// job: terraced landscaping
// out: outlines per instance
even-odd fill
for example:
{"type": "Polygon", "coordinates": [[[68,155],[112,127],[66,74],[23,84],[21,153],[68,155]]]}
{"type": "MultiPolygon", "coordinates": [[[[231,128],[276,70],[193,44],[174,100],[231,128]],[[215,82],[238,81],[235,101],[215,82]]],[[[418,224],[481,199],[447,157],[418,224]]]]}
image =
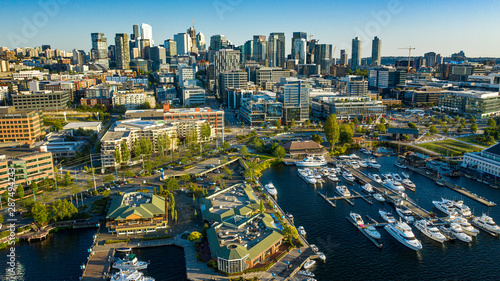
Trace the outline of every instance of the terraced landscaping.
{"type": "Polygon", "coordinates": [[[472,152],[477,152],[482,150],[481,148],[454,140],[450,139],[445,140],[427,143],[417,144],[417,146],[436,152],[444,156],[454,156],[463,155],[463,153],[472,152]]]}
{"type": "Polygon", "coordinates": [[[480,142],[475,138],[478,136],[473,135],[475,136],[470,136],[458,138],[460,140],[461,140],[474,144],[479,145],[485,147],[485,148],[491,146],[484,143],[480,142]]]}

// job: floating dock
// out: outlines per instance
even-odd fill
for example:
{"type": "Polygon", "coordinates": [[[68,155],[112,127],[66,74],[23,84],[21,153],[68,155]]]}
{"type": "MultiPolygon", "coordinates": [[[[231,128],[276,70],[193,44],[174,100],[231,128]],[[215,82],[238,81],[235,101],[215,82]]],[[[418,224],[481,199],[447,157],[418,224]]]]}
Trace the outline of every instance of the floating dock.
{"type": "Polygon", "coordinates": [[[336,207],[336,204],[330,200],[329,201],[328,197],[318,191],[317,190],[317,194],[318,194],[329,203],[332,207],[336,207]]]}
{"type": "MultiPolygon", "coordinates": [[[[350,216],[346,216],[346,219],[350,222],[359,230],[377,247],[379,248],[383,248],[381,247],[384,246],[375,239],[366,233],[365,229],[361,227],[354,222],[350,216]]],[[[369,226],[368,224],[367,227],[369,226]]]]}
{"type": "Polygon", "coordinates": [[[363,195],[358,192],[354,190],[352,190],[353,193],[360,197],[365,201],[371,205],[374,203],[369,199],[366,197],[368,197],[367,195],[363,195]]]}

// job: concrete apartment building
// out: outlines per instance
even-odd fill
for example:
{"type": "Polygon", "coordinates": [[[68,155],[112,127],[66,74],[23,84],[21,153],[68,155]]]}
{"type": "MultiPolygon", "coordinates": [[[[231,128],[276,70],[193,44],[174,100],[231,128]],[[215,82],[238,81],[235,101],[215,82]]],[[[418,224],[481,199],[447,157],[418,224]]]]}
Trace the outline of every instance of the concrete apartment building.
{"type": "Polygon", "coordinates": [[[35,152],[30,149],[20,148],[2,148],[0,151],[0,193],[3,193],[8,186],[9,177],[8,170],[10,168],[15,168],[15,181],[16,185],[28,185],[32,183],[54,178],[53,169],[53,162],[52,153],[48,152],[35,152]]]}
{"type": "Polygon", "coordinates": [[[16,106],[2,106],[0,109],[0,142],[17,142],[31,144],[33,143],[41,137],[41,112],[33,110],[16,110],[16,106]]]}
{"type": "Polygon", "coordinates": [[[189,106],[200,105],[205,103],[205,91],[203,88],[196,86],[187,86],[182,88],[182,99],[183,105],[189,106]]]}
{"type": "Polygon", "coordinates": [[[149,94],[141,90],[133,90],[129,91],[119,91],[118,93],[114,93],[112,97],[112,102],[113,108],[120,105],[124,105],[128,109],[134,109],[143,104],[147,102],[152,106],[156,105],[156,100],[153,93],[149,94]]]}
{"type": "Polygon", "coordinates": [[[16,109],[23,110],[61,110],[67,108],[69,100],[71,102],[71,93],[67,91],[58,91],[54,92],[44,91],[40,91],[38,92],[21,92],[17,94],[12,94],[11,97],[14,105],[16,109]]]}

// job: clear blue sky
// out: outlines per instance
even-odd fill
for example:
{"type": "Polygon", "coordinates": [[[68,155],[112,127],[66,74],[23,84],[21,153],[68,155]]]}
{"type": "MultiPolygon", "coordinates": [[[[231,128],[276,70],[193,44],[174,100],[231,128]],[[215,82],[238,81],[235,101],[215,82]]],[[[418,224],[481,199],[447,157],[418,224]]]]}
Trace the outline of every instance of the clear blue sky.
{"type": "Polygon", "coordinates": [[[408,52],[397,48],[412,45],[416,56],[429,51],[434,51],[446,57],[463,49],[467,56],[487,56],[500,57],[500,38],[497,33],[500,28],[498,17],[500,1],[496,0],[465,1],[461,0],[433,1],[428,0],[414,1],[399,0],[377,1],[309,1],[215,0],[203,1],[197,0],[175,1],[74,1],[64,0],[16,1],[0,0],[2,7],[3,30],[0,34],[0,46],[17,47],[49,44],[54,48],[70,51],[75,48],[89,51],[91,45],[90,32],[103,32],[108,38],[108,44],[114,44],[114,33],[131,33],[133,24],[147,23],[152,25],[154,42],[159,45],[166,39],[173,38],[173,34],[186,31],[191,25],[191,17],[193,17],[196,30],[205,34],[208,43],[211,35],[223,34],[236,45],[242,44],[254,35],[267,35],[271,32],[286,32],[286,52],[290,52],[291,35],[295,31],[303,31],[312,34],[314,38],[337,47],[334,57],[338,57],[341,49],[346,49],[351,55],[351,39],[359,35],[363,41],[363,56],[371,56],[371,39],[376,35],[382,39],[382,56],[404,56],[408,52]],[[57,3],[55,8],[44,9],[39,3],[57,3]]]}

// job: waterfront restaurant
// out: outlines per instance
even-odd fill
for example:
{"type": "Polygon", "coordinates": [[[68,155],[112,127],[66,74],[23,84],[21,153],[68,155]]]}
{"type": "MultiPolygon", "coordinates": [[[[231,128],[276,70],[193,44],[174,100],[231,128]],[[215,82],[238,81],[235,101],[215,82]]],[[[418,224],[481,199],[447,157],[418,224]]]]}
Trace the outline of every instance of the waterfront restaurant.
{"type": "Polygon", "coordinates": [[[313,141],[291,141],[284,145],[285,150],[288,157],[297,158],[311,156],[322,156],[328,152],[324,147],[317,143],[313,141]]]}
{"type": "Polygon", "coordinates": [[[166,202],[164,198],[150,193],[138,192],[131,192],[112,200],[110,208],[106,217],[107,221],[106,225],[109,233],[115,233],[118,235],[143,234],[156,231],[158,229],[166,228],[168,221],[166,202]]]}

